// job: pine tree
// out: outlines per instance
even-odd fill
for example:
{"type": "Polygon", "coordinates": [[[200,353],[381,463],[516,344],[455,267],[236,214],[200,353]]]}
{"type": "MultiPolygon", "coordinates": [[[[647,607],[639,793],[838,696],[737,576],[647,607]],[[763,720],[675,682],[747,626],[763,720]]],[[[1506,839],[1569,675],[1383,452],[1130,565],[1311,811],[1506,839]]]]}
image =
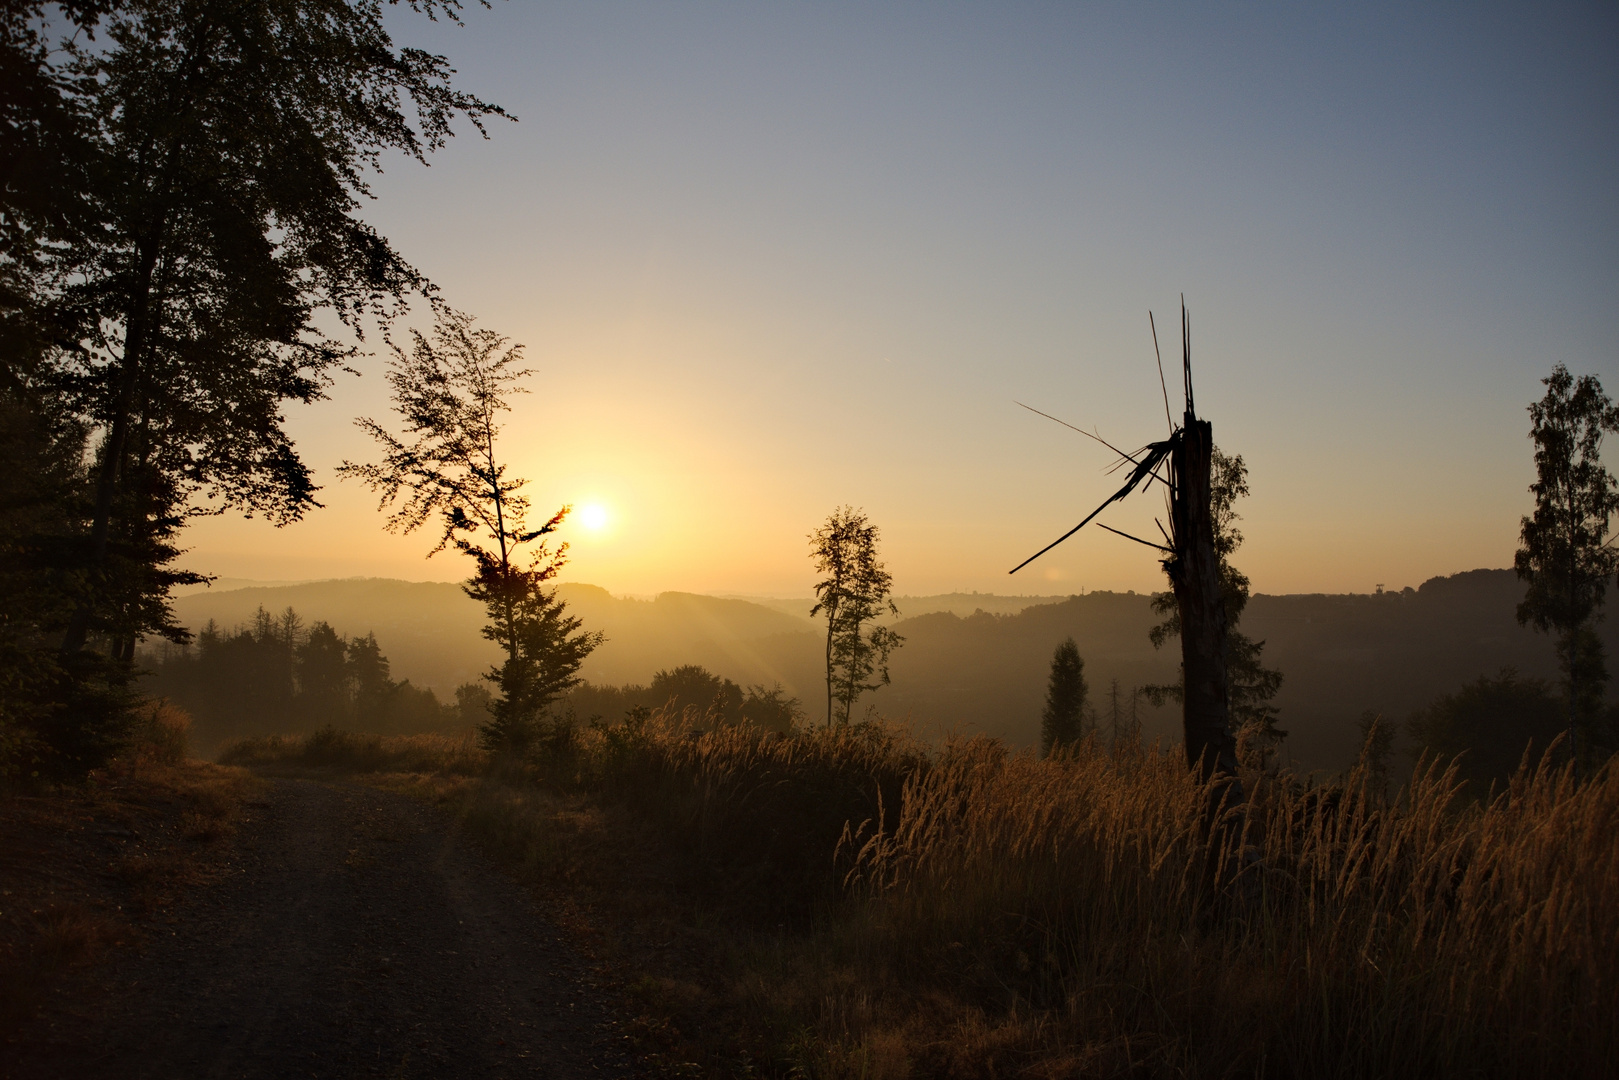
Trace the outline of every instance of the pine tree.
{"type": "Polygon", "coordinates": [[[1088,687],[1083,673],[1084,663],[1073,638],[1069,637],[1057,646],[1052,659],[1045,704],[1042,714],[1041,751],[1043,756],[1049,756],[1058,746],[1072,746],[1084,737],[1084,716],[1088,687]]]}
{"type": "MultiPolygon", "coordinates": [[[[1272,703],[1283,681],[1281,672],[1263,666],[1264,641],[1253,641],[1236,628],[1250,596],[1250,579],[1230,563],[1230,557],[1244,540],[1235,523],[1240,517],[1235,508],[1237,500],[1249,494],[1246,465],[1241,455],[1227,455],[1216,447],[1212,450],[1210,496],[1215,552],[1219,560],[1221,594],[1227,621],[1225,643],[1230,713],[1243,765],[1260,768],[1268,767],[1280,741],[1288,734],[1275,725],[1280,712],[1272,703]]],[[[1148,632],[1155,649],[1181,633],[1175,593],[1165,592],[1153,596],[1153,610],[1167,617],[1148,632]]],[[[1182,699],[1181,684],[1148,685],[1139,689],[1155,706],[1182,699]]]]}

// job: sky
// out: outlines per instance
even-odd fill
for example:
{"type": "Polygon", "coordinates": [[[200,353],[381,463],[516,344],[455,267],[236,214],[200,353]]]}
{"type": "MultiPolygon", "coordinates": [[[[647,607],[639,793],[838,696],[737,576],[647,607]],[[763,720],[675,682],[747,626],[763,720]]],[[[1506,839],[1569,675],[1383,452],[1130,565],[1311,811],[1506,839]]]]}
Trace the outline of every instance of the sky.
{"type": "MultiPolygon", "coordinates": [[[[1107,449],[1019,406],[1023,402],[1131,450],[1167,432],[1148,313],[1155,315],[1177,416],[1180,296],[1190,309],[1196,402],[1220,446],[1250,467],[1237,563],[1260,593],[1367,592],[1470,569],[1510,565],[1533,474],[1526,409],[1555,363],[1619,389],[1619,9],[1601,4],[575,3],[499,0],[455,25],[392,12],[396,40],[448,56],[459,87],[505,106],[517,122],[492,122],[485,142],[466,123],[428,166],[392,159],[362,214],[478,323],[522,343],[532,374],[500,442],[538,508],[570,504],[568,577],[632,596],[675,590],[746,595],[807,596],[814,580],[806,537],[838,505],[860,506],[878,527],[896,593],[1052,594],[1164,588],[1154,551],[1090,527],[1014,576],[1007,571],[1078,522],[1118,486],[1107,449]]],[[[375,456],[353,418],[389,419],[384,355],[369,355],[318,404],[288,409],[288,427],[323,487],[324,508],[284,530],[233,514],[201,521],[187,533],[188,565],[208,573],[269,581],[364,575],[451,581],[469,573],[452,553],[426,558],[436,536],[386,534],[372,494],[333,475],[337,463],[375,456]]],[[[1142,493],[1099,519],[1138,536],[1153,532],[1163,499],[1142,493]]]]}

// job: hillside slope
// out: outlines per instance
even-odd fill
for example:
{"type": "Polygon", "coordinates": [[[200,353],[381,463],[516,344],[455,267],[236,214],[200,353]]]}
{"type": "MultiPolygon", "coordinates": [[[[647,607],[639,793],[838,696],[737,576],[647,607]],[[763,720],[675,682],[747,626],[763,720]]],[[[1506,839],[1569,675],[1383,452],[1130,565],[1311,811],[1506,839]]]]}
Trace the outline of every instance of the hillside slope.
{"type": "MultiPolygon", "coordinates": [[[[1373,595],[1256,595],[1244,616],[1243,630],[1266,643],[1266,660],[1285,674],[1280,703],[1289,756],[1305,768],[1340,768],[1356,751],[1353,720],[1368,708],[1401,719],[1439,694],[1508,665],[1526,674],[1556,678],[1551,640],[1518,626],[1513,615],[1523,588],[1508,570],[1479,570],[1427,581],[1420,589],[1373,595]]],[[[1052,603],[1051,598],[983,598],[991,608],[1021,611],[959,613],[964,597],[948,597],[950,610],[917,613],[927,598],[915,598],[895,627],[907,640],[892,660],[893,684],[867,699],[888,716],[911,719],[921,734],[981,730],[1022,746],[1034,742],[1051,651],[1066,635],[1076,638],[1097,704],[1115,677],[1127,697],[1132,686],[1176,678],[1177,648],[1153,651],[1146,633],[1155,620],[1146,594],[1096,592],[1052,603]]],[[[646,683],[657,670],[693,662],[744,685],[781,683],[815,717],[824,707],[820,629],[791,606],[668,592],[652,600],[623,599],[588,584],[563,584],[562,595],[589,628],[604,630],[609,640],[587,663],[582,674],[596,683],[646,683]]],[[[259,605],[275,612],[292,605],[307,621],[325,619],[346,635],[375,631],[398,676],[435,689],[446,699],[458,684],[474,679],[495,659],[493,647],[479,635],[480,613],[455,584],[358,579],[189,594],[175,603],[182,622],[196,629],[211,618],[226,628],[247,621],[259,605]]],[[[1178,713],[1172,708],[1154,710],[1141,703],[1146,736],[1177,737],[1178,713]]],[[[1611,657],[1619,644],[1619,623],[1603,626],[1611,657]]]]}

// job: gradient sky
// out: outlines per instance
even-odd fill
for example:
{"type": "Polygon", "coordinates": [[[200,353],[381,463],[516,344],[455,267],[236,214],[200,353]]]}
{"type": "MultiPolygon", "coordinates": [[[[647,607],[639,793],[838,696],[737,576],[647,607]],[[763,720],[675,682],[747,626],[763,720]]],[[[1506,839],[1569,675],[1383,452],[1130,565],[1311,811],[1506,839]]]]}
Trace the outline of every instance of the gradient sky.
{"type": "MultiPolygon", "coordinates": [[[[1237,561],[1262,592],[1364,591],[1511,560],[1532,474],[1526,408],[1555,362],[1619,387],[1619,12],[1613,5],[983,4],[512,3],[469,11],[464,28],[398,16],[399,38],[449,56],[464,88],[507,106],[520,122],[493,124],[488,143],[464,129],[429,168],[392,162],[365,214],[460,307],[527,346],[532,393],[516,401],[504,445],[538,505],[599,506],[601,528],[569,523],[570,577],[634,595],[668,590],[805,596],[813,579],[804,536],[838,503],[861,505],[879,526],[897,592],[1055,593],[1163,587],[1152,551],[1091,528],[1013,578],[1006,571],[1070,527],[1112,491],[1108,451],[1015,405],[1022,400],[1132,449],[1166,431],[1146,312],[1155,311],[1167,357],[1178,359],[1178,294],[1191,308],[1197,401],[1222,447],[1246,457],[1252,482],[1237,561]]],[[[325,509],[283,531],[232,515],[195,526],[188,563],[205,572],[264,579],[365,575],[451,580],[468,571],[449,555],[423,560],[433,538],[386,536],[369,493],[332,477],[335,463],[371,453],[351,419],[387,411],[380,356],[319,405],[289,412],[291,430],[324,485],[325,509]]],[[[1101,519],[1127,531],[1150,530],[1162,499],[1142,496],[1101,519]]]]}

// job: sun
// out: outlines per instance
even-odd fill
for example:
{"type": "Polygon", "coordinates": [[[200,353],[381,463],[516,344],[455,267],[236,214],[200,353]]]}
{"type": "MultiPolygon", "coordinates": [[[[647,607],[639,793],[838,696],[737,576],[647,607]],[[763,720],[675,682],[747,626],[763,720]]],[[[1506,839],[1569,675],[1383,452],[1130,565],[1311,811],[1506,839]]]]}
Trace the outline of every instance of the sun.
{"type": "Polygon", "coordinates": [[[598,531],[604,528],[608,522],[608,513],[605,507],[596,503],[584,505],[579,512],[579,521],[584,528],[593,531],[598,531]]]}

